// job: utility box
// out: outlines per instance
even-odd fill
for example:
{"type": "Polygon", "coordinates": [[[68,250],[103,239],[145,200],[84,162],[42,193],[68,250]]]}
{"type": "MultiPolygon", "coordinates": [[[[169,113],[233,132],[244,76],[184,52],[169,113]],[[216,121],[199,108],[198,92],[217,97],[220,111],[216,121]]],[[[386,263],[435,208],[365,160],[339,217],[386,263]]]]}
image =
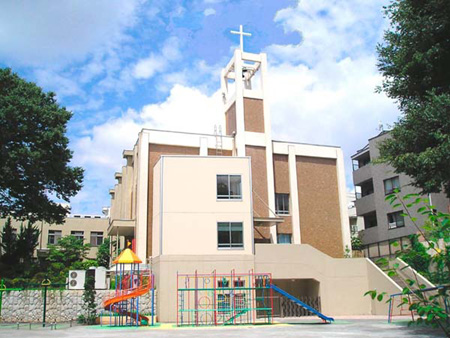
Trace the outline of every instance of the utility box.
{"type": "Polygon", "coordinates": [[[107,277],[107,269],[103,267],[92,267],[88,270],[90,271],[94,270],[95,272],[94,277],[95,275],[95,289],[102,290],[106,289],[108,288],[107,277]]]}
{"type": "Polygon", "coordinates": [[[68,289],[73,290],[84,290],[84,286],[87,276],[91,276],[94,277],[94,288],[98,290],[104,290],[109,288],[109,282],[107,276],[107,269],[103,267],[91,267],[87,270],[70,270],[68,280],[68,289]]]}
{"type": "Polygon", "coordinates": [[[82,270],[70,270],[69,272],[68,285],[68,289],[75,290],[84,290],[84,285],[85,281],[86,271],[82,270]]]}

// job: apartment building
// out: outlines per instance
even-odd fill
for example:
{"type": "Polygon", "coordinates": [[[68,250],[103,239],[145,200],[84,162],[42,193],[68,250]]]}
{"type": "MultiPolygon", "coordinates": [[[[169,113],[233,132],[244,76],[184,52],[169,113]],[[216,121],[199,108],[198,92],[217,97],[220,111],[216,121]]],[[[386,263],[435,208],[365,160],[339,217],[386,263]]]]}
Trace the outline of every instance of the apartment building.
{"type": "MultiPolygon", "coordinates": [[[[364,229],[361,233],[363,243],[367,245],[366,256],[374,257],[388,255],[398,249],[391,246],[394,241],[405,241],[407,236],[417,233],[418,230],[410,219],[402,216],[405,210],[400,206],[393,208],[384,198],[398,188],[401,196],[418,192],[418,189],[412,186],[410,177],[402,173],[396,173],[392,166],[385,164],[373,164],[374,160],[379,157],[378,144],[389,137],[389,132],[384,131],[369,140],[368,144],[351,157],[353,162],[353,180],[356,190],[356,199],[355,204],[357,215],[364,218],[364,229]]],[[[448,212],[449,202],[444,193],[426,195],[438,211],[448,212]]],[[[417,218],[417,224],[423,224],[424,217],[416,212],[414,206],[411,211],[413,217],[417,218]]]]}

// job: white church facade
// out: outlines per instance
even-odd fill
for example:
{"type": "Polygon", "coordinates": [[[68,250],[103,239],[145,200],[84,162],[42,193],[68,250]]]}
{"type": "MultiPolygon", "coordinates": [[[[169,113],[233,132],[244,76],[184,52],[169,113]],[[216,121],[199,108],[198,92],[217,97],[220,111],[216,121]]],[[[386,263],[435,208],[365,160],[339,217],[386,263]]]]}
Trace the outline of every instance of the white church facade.
{"type": "Polygon", "coordinates": [[[121,172],[116,173],[117,184],[111,192],[111,208],[108,232],[111,237],[124,236],[131,241],[136,254],[152,265],[156,278],[158,316],[161,321],[176,321],[176,272],[186,273],[220,271],[243,271],[270,272],[275,282],[290,290],[294,296],[321,296],[321,311],[332,315],[380,314],[387,313],[387,306],[362,296],[366,290],[375,288],[393,293],[402,291],[399,287],[370,261],[364,258],[343,258],[351,246],[343,156],[341,148],[272,140],[271,132],[271,115],[266,84],[267,64],[266,54],[253,54],[236,50],[231,60],[222,71],[221,76],[225,118],[224,135],[214,134],[209,135],[183,132],[143,129],[139,134],[134,149],[122,152],[126,162],[121,172]]]}

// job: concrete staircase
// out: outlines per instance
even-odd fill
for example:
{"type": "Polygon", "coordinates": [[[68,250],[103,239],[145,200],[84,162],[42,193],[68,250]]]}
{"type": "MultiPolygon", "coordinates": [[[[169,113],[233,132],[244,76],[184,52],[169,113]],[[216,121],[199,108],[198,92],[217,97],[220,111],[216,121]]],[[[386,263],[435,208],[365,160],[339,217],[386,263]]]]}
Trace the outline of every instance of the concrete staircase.
{"type": "MultiPolygon", "coordinates": [[[[436,286],[412,268],[405,262],[399,258],[392,258],[386,257],[389,261],[389,268],[393,268],[394,264],[400,264],[397,270],[397,275],[393,276],[387,276],[392,280],[403,289],[404,288],[409,286],[405,280],[409,279],[416,281],[413,287],[414,289],[418,287],[417,283],[425,285],[426,288],[432,288],[436,286]]],[[[377,263],[378,258],[374,259],[370,259],[387,275],[386,267],[381,264],[377,263]]]]}

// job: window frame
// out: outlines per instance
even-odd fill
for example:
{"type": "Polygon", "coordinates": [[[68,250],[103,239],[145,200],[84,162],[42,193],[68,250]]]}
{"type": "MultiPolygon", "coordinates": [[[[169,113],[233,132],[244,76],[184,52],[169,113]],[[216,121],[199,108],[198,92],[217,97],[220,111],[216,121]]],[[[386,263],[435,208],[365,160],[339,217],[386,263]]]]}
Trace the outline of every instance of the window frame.
{"type": "Polygon", "coordinates": [[[244,222],[242,221],[218,221],[217,224],[217,249],[220,250],[243,250],[245,249],[244,240],[244,222]],[[234,224],[232,223],[237,223],[241,225],[242,229],[241,231],[242,235],[242,241],[241,246],[232,246],[231,228],[231,224],[234,224]],[[228,223],[229,230],[229,246],[220,246],[219,239],[219,224],[221,224],[222,223],[228,223]]]}
{"type": "Polygon", "coordinates": [[[60,230],[53,230],[49,229],[48,231],[47,244],[53,245],[57,245],[58,241],[62,238],[62,231],[60,230]],[[53,243],[50,242],[50,238],[53,238],[53,243]],[[58,236],[54,237],[56,236],[54,235],[59,235],[59,238],[58,236]],[[58,240],[55,239],[58,237],[58,240]]]}
{"type": "Polygon", "coordinates": [[[216,200],[219,201],[242,201],[243,199],[242,186],[242,174],[216,174],[216,200]],[[231,195],[230,187],[231,187],[230,181],[232,176],[239,176],[240,180],[240,195],[231,195]],[[228,195],[219,195],[218,182],[219,175],[220,176],[227,176],[228,178],[227,182],[228,188],[228,195]],[[237,197],[231,197],[233,196],[239,196],[237,197]]]}
{"type": "Polygon", "coordinates": [[[93,247],[99,247],[104,241],[104,232],[102,231],[91,231],[90,234],[90,245],[93,247]],[[101,242],[102,243],[98,244],[98,239],[101,238],[101,242]],[[93,238],[95,238],[95,244],[93,244],[93,238]]]}
{"type": "Polygon", "coordinates": [[[75,237],[75,238],[79,240],[81,239],[83,242],[84,244],[84,231],[82,230],[72,230],[70,234],[70,235],[75,237]],[[82,233],[82,238],[78,238],[80,237],[74,234],[75,233],[82,233]]]}
{"type": "Polygon", "coordinates": [[[281,234],[277,234],[277,244],[281,244],[286,245],[292,244],[292,234],[285,234],[279,233],[281,234]],[[280,236],[289,236],[289,240],[291,241],[288,242],[280,242],[279,240],[280,236]]]}
{"type": "Polygon", "coordinates": [[[403,215],[403,211],[394,211],[396,212],[388,213],[387,216],[388,226],[388,230],[392,230],[405,227],[405,219],[403,215]],[[401,225],[398,225],[399,219],[403,220],[401,225]],[[390,217],[393,217],[394,221],[395,222],[390,222],[390,217]],[[390,225],[394,223],[395,223],[395,227],[390,225]]]}
{"type": "Polygon", "coordinates": [[[371,212],[361,215],[363,217],[364,223],[364,230],[370,229],[373,228],[377,228],[378,226],[378,220],[376,211],[372,211],[374,212],[371,212]],[[369,217],[375,220],[376,225],[373,225],[369,227],[367,226],[366,217],[369,217]]]}
{"type": "MultiPolygon", "coordinates": [[[[285,216],[289,216],[290,214],[290,194],[288,193],[275,193],[275,213],[278,215],[285,216]],[[277,209],[278,205],[277,200],[277,196],[287,196],[287,212],[280,210],[277,209]],[[281,211],[283,212],[280,212],[281,211]]],[[[284,205],[284,200],[282,200],[283,202],[284,205]]]]}
{"type": "Polygon", "coordinates": [[[385,194],[385,195],[389,195],[393,193],[396,190],[394,189],[398,189],[398,191],[401,191],[400,180],[399,181],[399,176],[396,176],[383,180],[383,186],[385,194]],[[392,184],[392,188],[393,187],[391,191],[387,191],[386,186],[386,182],[391,181],[391,185],[396,178],[398,181],[398,187],[394,187],[392,184]]]}

